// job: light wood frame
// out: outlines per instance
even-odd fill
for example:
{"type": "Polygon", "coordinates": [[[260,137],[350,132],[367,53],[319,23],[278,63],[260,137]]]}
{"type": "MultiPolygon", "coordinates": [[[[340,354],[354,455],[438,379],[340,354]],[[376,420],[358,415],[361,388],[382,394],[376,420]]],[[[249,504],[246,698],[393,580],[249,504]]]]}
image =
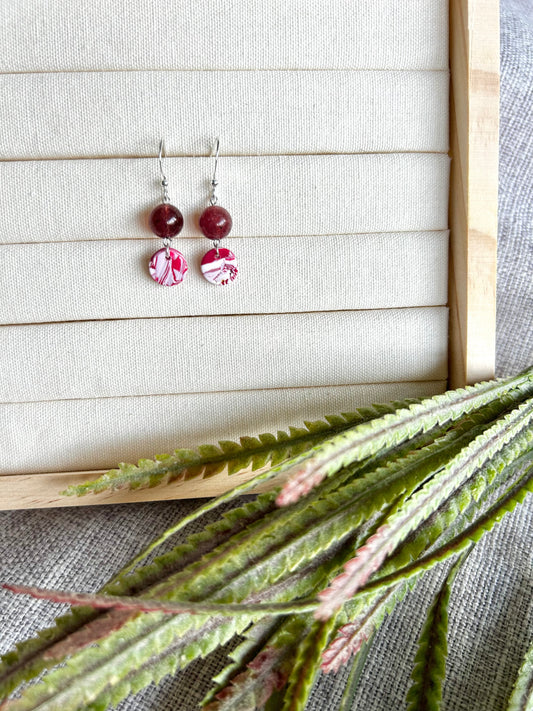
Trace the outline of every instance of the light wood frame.
{"type": "Polygon", "coordinates": [[[450,0],[450,55],[451,77],[450,142],[451,152],[450,221],[451,236],[449,298],[450,313],[449,386],[456,387],[493,377],[495,365],[497,208],[498,186],[499,76],[499,0],[450,0]]]}
{"type": "MultiPolygon", "coordinates": [[[[449,385],[455,387],[493,377],[494,373],[498,158],[499,94],[499,0],[450,0],[450,48],[451,82],[450,139],[451,154],[450,223],[451,232],[449,301],[450,311],[449,385]]],[[[230,478],[224,473],[206,480],[198,479],[135,492],[102,493],[76,499],[63,497],[58,493],[68,486],[95,478],[103,471],[84,471],[0,476],[0,509],[53,507],[214,496],[249,478],[251,473],[245,471],[230,478]]]]}

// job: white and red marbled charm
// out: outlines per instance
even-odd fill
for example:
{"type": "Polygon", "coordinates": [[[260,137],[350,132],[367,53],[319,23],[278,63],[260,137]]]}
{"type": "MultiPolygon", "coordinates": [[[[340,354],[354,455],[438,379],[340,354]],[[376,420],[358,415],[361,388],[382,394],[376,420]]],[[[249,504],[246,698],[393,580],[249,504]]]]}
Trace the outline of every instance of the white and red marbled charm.
{"type": "Polygon", "coordinates": [[[171,248],[168,249],[168,258],[166,248],[162,248],[154,253],[151,258],[149,264],[149,270],[152,277],[159,285],[172,286],[182,282],[187,271],[188,267],[186,260],[178,250],[171,248]]]}
{"type": "Polygon", "coordinates": [[[223,248],[219,248],[217,254],[217,249],[209,250],[204,256],[201,263],[201,271],[206,280],[215,285],[225,285],[234,280],[238,273],[238,269],[235,256],[230,250],[223,248]]]}

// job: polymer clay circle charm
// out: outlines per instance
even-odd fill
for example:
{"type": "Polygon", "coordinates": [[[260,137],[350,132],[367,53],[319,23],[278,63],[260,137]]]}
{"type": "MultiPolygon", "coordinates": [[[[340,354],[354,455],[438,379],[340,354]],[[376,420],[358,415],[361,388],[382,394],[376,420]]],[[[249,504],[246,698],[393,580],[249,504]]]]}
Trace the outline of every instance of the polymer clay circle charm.
{"type": "Polygon", "coordinates": [[[188,268],[187,262],[183,256],[178,250],[171,248],[168,249],[168,259],[167,257],[167,248],[162,248],[154,253],[151,258],[149,264],[149,269],[151,277],[160,285],[171,286],[181,283],[183,280],[188,268]]]}
{"type": "Polygon", "coordinates": [[[234,280],[238,274],[238,270],[235,256],[230,250],[223,248],[218,248],[218,256],[216,249],[209,250],[204,256],[201,263],[201,271],[206,280],[215,285],[225,285],[234,280]]]}

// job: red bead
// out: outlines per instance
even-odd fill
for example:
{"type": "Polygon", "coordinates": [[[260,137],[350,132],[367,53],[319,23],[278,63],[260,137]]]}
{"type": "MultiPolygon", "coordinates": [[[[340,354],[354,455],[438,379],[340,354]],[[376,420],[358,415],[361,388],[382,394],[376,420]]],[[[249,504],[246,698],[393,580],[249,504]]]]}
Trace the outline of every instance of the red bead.
{"type": "Polygon", "coordinates": [[[227,236],[230,232],[232,227],[232,218],[227,210],[217,205],[212,205],[204,210],[199,219],[199,225],[202,232],[207,238],[214,240],[220,240],[227,236]]]}
{"type": "Polygon", "coordinates": [[[180,232],[183,226],[183,217],[180,211],[174,206],[168,203],[162,203],[155,208],[150,215],[149,220],[149,224],[152,231],[158,236],[164,238],[173,238],[180,232]]]}

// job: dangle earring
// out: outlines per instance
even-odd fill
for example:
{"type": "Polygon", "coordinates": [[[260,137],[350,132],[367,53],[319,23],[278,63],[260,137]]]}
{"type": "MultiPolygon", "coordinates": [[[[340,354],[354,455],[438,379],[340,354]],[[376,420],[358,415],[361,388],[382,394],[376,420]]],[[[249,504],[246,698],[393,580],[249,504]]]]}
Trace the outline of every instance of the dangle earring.
{"type": "Polygon", "coordinates": [[[168,182],[163,171],[162,159],[163,155],[163,139],[159,145],[159,164],[163,194],[162,203],[155,207],[149,218],[150,229],[163,240],[164,247],[153,254],[149,263],[150,276],[159,284],[167,286],[175,285],[182,282],[188,267],[186,260],[179,251],[171,247],[172,238],[178,235],[183,226],[183,217],[181,212],[170,203],[168,191],[168,182]]]}
{"type": "Polygon", "coordinates": [[[210,205],[202,213],[199,219],[199,226],[204,236],[213,241],[214,247],[205,254],[201,263],[201,271],[206,280],[216,285],[225,285],[236,278],[238,271],[235,255],[229,250],[225,248],[219,248],[220,241],[228,235],[232,227],[232,218],[226,209],[218,205],[218,198],[216,194],[217,183],[216,176],[220,143],[218,137],[215,142],[214,152],[215,162],[211,186],[210,205]]]}

